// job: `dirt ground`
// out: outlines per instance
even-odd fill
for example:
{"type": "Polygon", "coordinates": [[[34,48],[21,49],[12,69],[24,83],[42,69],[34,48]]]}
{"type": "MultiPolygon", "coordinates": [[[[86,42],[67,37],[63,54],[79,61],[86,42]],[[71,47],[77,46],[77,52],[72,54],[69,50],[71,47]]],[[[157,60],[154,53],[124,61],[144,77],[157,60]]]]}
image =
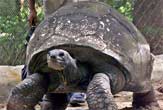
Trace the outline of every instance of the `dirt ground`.
{"type": "MultiPolygon", "coordinates": [[[[5,105],[7,98],[9,92],[11,88],[12,87],[18,82],[20,81],[20,71],[22,67],[14,67],[10,68],[8,67],[4,67],[0,66],[0,110],[5,110],[5,105]],[[13,83],[8,83],[11,82],[13,83]]],[[[155,91],[158,102],[161,108],[161,110],[163,110],[163,93],[161,93],[158,91],[156,90],[162,85],[163,87],[163,55],[159,56],[158,55],[155,59],[154,67],[152,75],[152,83],[154,86],[155,91]]],[[[119,110],[131,110],[132,102],[132,93],[130,92],[122,92],[120,93],[115,95],[115,99],[118,106],[119,110]]],[[[74,107],[68,106],[69,107],[65,110],[88,110],[88,107],[86,103],[78,107],[74,107]]],[[[37,106],[37,110],[40,110],[40,108],[41,107],[37,106]]]]}
{"type": "MultiPolygon", "coordinates": [[[[118,94],[117,94],[114,96],[119,109],[122,110],[133,110],[131,109],[132,99],[132,93],[130,92],[122,92],[118,94]]],[[[163,93],[161,93],[158,91],[156,90],[160,87],[161,87],[162,84],[163,86],[163,80],[159,80],[161,81],[153,81],[153,83],[157,99],[158,99],[159,104],[162,109],[160,110],[163,110],[163,93]]],[[[72,107],[69,105],[66,110],[88,110],[88,107],[86,102],[85,104],[83,104],[80,106],[76,107],[72,107]]],[[[5,108],[5,104],[3,103],[1,103],[0,106],[0,110],[6,110],[5,108]]],[[[40,110],[40,107],[38,106],[36,106],[36,110],[40,110]]]]}
{"type": "MultiPolygon", "coordinates": [[[[132,99],[132,93],[130,92],[122,92],[120,93],[115,95],[115,99],[119,109],[122,110],[133,110],[131,109],[132,99]]],[[[158,91],[156,90],[161,86],[159,85],[163,85],[163,81],[154,81],[153,83],[155,90],[156,96],[158,100],[159,104],[161,108],[161,110],[163,110],[163,93],[161,93],[158,91]]],[[[69,107],[65,110],[88,110],[88,108],[87,103],[83,104],[81,106],[75,107],[67,106],[69,107]]],[[[5,110],[5,104],[0,104],[0,110],[5,110]]],[[[36,106],[37,110],[40,110],[40,107],[38,106],[36,106]]]]}

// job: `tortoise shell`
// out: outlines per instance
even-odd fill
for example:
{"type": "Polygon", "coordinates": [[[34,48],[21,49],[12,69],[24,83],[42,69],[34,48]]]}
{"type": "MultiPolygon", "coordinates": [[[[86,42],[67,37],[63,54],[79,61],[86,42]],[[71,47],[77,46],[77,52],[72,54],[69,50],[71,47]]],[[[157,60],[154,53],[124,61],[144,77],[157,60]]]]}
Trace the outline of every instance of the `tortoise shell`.
{"type": "Polygon", "coordinates": [[[88,62],[96,64],[99,63],[108,62],[121,68],[127,76],[126,80],[127,80],[126,90],[137,91],[142,91],[147,90],[151,88],[150,83],[152,60],[149,46],[142,34],[138,31],[134,25],[121,15],[115,10],[109,6],[105,4],[98,2],[79,2],[77,3],[69,4],[59,9],[46,19],[38,26],[30,40],[29,44],[27,48],[27,59],[28,71],[32,74],[38,71],[43,66],[41,65],[46,65],[46,55],[49,50],[56,48],[61,48],[67,50],[73,57],[81,62],[88,62]]]}

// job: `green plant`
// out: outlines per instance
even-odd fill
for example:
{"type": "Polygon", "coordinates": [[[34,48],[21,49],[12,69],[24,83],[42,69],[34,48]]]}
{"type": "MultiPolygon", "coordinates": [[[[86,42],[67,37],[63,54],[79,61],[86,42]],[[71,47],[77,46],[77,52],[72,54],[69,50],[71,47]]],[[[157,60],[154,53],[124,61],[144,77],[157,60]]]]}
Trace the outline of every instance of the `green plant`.
{"type": "Polygon", "coordinates": [[[122,14],[128,18],[128,20],[132,21],[133,19],[132,10],[133,12],[133,0],[107,0],[108,5],[109,4],[116,9],[122,14]]]}
{"type": "MultiPolygon", "coordinates": [[[[9,14],[6,16],[0,16],[0,54],[1,52],[0,60],[0,64],[15,65],[20,64],[24,64],[25,60],[25,44],[26,40],[25,39],[28,33],[29,28],[27,19],[29,14],[29,11],[27,5],[25,5],[22,9],[18,10],[19,11],[15,14],[16,13],[9,14]]],[[[44,15],[43,14],[42,7],[37,6],[38,17],[39,19],[37,20],[41,21],[42,20],[44,15]]]]}

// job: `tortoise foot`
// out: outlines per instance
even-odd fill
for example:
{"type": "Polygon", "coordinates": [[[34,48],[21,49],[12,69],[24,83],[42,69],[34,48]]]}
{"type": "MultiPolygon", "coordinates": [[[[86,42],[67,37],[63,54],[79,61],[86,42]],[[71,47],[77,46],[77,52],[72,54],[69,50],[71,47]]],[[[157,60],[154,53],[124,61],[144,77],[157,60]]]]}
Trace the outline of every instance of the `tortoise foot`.
{"type": "Polygon", "coordinates": [[[158,105],[157,101],[155,97],[154,90],[152,89],[151,91],[144,93],[134,93],[133,98],[133,110],[160,110],[159,103],[158,105]]]}
{"type": "Polygon", "coordinates": [[[114,100],[113,96],[111,92],[110,85],[110,81],[108,76],[104,74],[100,73],[99,73],[95,75],[93,79],[90,83],[88,87],[87,94],[87,100],[89,108],[89,110],[118,110],[117,106],[114,100]]]}

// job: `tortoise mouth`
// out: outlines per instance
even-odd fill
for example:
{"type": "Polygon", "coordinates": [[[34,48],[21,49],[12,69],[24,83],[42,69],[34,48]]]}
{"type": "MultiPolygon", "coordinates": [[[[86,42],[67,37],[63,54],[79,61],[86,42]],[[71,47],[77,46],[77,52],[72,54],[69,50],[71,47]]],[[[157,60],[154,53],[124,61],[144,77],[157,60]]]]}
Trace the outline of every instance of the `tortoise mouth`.
{"type": "Polygon", "coordinates": [[[59,71],[63,70],[65,66],[64,61],[63,59],[55,58],[53,58],[48,55],[47,56],[47,63],[49,68],[51,68],[55,70],[59,70],[59,71]]]}

